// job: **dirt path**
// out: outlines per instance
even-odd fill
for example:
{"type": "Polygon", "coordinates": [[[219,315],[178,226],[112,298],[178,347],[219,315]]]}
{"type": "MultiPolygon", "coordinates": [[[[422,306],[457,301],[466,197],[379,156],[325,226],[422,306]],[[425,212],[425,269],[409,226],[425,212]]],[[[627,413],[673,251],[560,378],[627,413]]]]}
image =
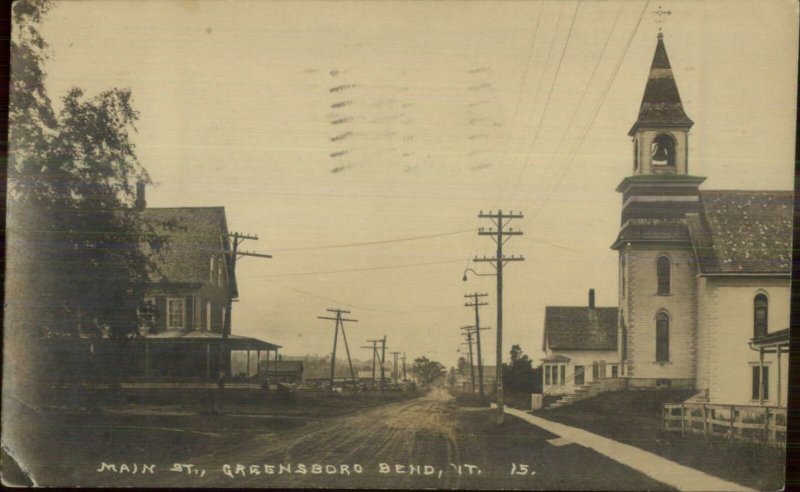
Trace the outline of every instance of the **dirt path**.
{"type": "Polygon", "coordinates": [[[457,407],[445,391],[434,391],[422,397],[354,412],[348,415],[304,422],[287,421],[281,425],[234,433],[218,428],[203,429],[223,436],[215,437],[178,433],[179,439],[169,447],[163,445],[172,434],[155,430],[135,432],[112,424],[95,436],[106,440],[106,446],[95,446],[90,442],[78,442],[86,433],[53,431],[48,434],[53,467],[41,474],[52,476],[53,480],[39,481],[43,485],[75,485],[204,487],[329,488],[482,489],[664,490],[668,487],[584,447],[550,443],[556,436],[515,418],[508,418],[504,426],[496,427],[492,410],[457,407]],[[154,463],[154,474],[119,472],[122,463],[154,463]],[[103,462],[116,465],[116,470],[97,471],[103,462]],[[173,471],[174,462],[193,466],[173,471]],[[132,438],[144,444],[133,446],[128,444],[132,438]]]}

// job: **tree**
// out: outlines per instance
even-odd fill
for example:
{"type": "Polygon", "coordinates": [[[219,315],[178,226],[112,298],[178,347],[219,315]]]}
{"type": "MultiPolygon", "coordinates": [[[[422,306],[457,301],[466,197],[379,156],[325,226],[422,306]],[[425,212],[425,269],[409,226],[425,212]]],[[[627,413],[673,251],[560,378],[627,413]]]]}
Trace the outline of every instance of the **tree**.
{"type": "Polygon", "coordinates": [[[503,364],[503,385],[510,391],[531,392],[535,390],[537,380],[535,371],[532,367],[532,362],[528,356],[524,354],[519,344],[514,344],[510,351],[510,364],[503,364]]]}
{"type": "Polygon", "coordinates": [[[429,360],[427,357],[423,356],[415,359],[411,370],[420,386],[427,386],[446,375],[446,369],[440,362],[429,360]]]}
{"type": "Polygon", "coordinates": [[[134,209],[135,182],[151,182],[146,171],[137,160],[131,138],[138,115],[131,105],[131,90],[113,88],[87,99],[81,89],[73,88],[62,98],[63,109],[56,115],[45,88],[47,45],[37,29],[44,14],[52,7],[48,0],[19,0],[13,5],[12,66],[9,107],[8,226],[8,256],[7,330],[13,334],[12,342],[21,344],[17,361],[29,375],[35,369],[64,372],[72,369],[82,374],[92,370],[114,377],[114,370],[124,370],[124,347],[120,343],[112,365],[97,369],[84,364],[93,358],[68,352],[71,361],[55,360],[42,342],[43,337],[73,339],[106,337],[121,341],[137,336],[144,289],[152,266],[142,245],[159,248],[164,242],[142,223],[140,213],[134,209]]]}
{"type": "Polygon", "coordinates": [[[470,368],[468,360],[464,356],[460,356],[458,360],[458,372],[462,375],[464,375],[469,374],[469,370],[470,368]]]}

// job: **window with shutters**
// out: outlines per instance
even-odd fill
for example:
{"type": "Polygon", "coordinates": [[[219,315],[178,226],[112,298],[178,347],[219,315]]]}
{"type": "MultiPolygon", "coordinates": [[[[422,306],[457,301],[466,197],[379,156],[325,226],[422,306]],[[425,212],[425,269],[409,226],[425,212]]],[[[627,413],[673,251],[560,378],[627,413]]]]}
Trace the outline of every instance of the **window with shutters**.
{"type": "Polygon", "coordinates": [[[206,313],[205,326],[205,330],[210,331],[211,331],[211,320],[212,316],[211,311],[211,305],[210,301],[206,301],[206,313]]]}
{"type": "Polygon", "coordinates": [[[664,312],[660,312],[656,318],[656,362],[669,362],[669,318],[668,314],[664,312]]]}
{"type": "Polygon", "coordinates": [[[209,283],[214,284],[216,276],[216,259],[213,255],[210,258],[210,272],[209,283]]]}

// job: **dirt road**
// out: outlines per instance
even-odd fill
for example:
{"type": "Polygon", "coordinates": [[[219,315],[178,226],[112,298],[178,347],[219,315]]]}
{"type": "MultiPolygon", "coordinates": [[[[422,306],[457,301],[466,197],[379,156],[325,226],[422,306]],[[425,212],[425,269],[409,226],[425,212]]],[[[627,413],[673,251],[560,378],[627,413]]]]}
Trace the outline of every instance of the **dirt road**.
{"type": "Polygon", "coordinates": [[[555,436],[510,416],[502,427],[495,426],[492,410],[457,407],[447,392],[436,390],[423,397],[385,405],[334,418],[312,420],[304,424],[232,436],[223,432],[221,437],[196,436],[207,440],[202,447],[187,446],[167,462],[158,453],[158,432],[150,430],[152,447],[127,455],[117,453],[107,460],[98,455],[90,464],[76,455],[69,469],[74,482],[84,485],[111,485],[221,487],[395,488],[494,489],[577,489],[664,490],[663,485],[581,446],[554,440],[555,436]],[[138,464],[137,473],[130,473],[133,462],[138,464]],[[154,465],[143,474],[142,464],[154,465]]]}

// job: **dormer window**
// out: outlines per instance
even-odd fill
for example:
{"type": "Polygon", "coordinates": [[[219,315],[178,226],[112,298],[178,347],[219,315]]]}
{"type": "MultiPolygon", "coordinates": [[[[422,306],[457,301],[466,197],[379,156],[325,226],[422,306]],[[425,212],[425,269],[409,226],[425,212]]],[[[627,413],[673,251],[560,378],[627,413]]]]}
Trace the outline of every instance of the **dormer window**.
{"type": "Polygon", "coordinates": [[[651,145],[651,161],[653,165],[662,166],[675,166],[675,140],[670,135],[664,134],[658,134],[651,145]]]}

